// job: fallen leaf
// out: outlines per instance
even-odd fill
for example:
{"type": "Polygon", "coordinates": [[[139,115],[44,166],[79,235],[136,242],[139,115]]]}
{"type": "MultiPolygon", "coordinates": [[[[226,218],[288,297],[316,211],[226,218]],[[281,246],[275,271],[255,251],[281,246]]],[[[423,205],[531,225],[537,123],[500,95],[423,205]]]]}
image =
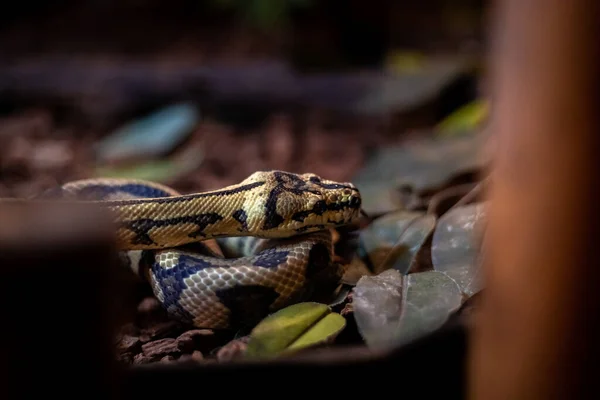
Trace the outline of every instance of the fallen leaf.
{"type": "Polygon", "coordinates": [[[169,159],[157,159],[139,163],[132,165],[98,166],[94,174],[99,177],[138,179],[147,180],[162,183],[170,182],[198,168],[203,161],[203,152],[199,145],[192,145],[169,159]]]}
{"type": "Polygon", "coordinates": [[[139,119],[126,124],[105,138],[95,146],[98,158],[102,161],[113,161],[131,158],[147,158],[161,156],[171,150],[185,138],[199,121],[199,114],[193,105],[185,103],[172,105],[139,119]]]}
{"type": "Polygon", "coordinates": [[[472,132],[480,127],[487,119],[489,112],[489,101],[482,99],[478,99],[461,107],[448,116],[439,123],[436,128],[439,136],[448,136],[452,135],[472,132]]]}
{"type": "Polygon", "coordinates": [[[345,318],[335,312],[328,314],[320,320],[306,332],[295,341],[288,346],[287,350],[295,350],[313,346],[317,344],[326,343],[339,334],[345,326],[346,322],[345,318]]]}
{"type": "Polygon", "coordinates": [[[431,256],[434,269],[447,275],[454,280],[466,295],[471,296],[482,288],[481,272],[479,268],[478,259],[480,247],[478,239],[485,221],[485,203],[476,203],[454,208],[441,217],[434,232],[432,240],[431,256]]]}
{"type": "Polygon", "coordinates": [[[395,73],[405,73],[418,72],[425,64],[426,58],[424,54],[412,51],[403,51],[395,50],[397,51],[392,51],[387,55],[386,68],[395,73]]]}
{"type": "Polygon", "coordinates": [[[344,328],[346,323],[344,318],[340,315],[332,312],[328,305],[312,302],[304,302],[287,307],[265,318],[252,330],[246,351],[246,357],[271,357],[328,342],[334,339],[344,328]]]}
{"type": "Polygon", "coordinates": [[[386,257],[381,263],[378,270],[386,270],[392,268],[397,270],[405,275],[412,267],[418,253],[425,242],[432,232],[436,224],[436,216],[429,214],[425,214],[413,221],[400,236],[386,257]]]}
{"type": "Polygon", "coordinates": [[[406,275],[404,283],[406,287],[401,320],[396,335],[396,345],[401,345],[433,331],[442,326],[454,312],[458,310],[462,304],[463,298],[462,293],[456,282],[444,274],[436,271],[427,271],[406,275]]]}
{"type": "Polygon", "coordinates": [[[389,270],[375,276],[364,276],[359,280],[352,293],[352,308],[359,332],[369,347],[375,347],[386,346],[395,339],[402,314],[403,280],[402,274],[396,270],[389,270]]]}
{"type": "Polygon", "coordinates": [[[386,212],[403,208],[401,197],[399,193],[401,188],[406,188],[414,193],[421,193],[439,188],[456,176],[467,173],[481,171],[488,161],[492,154],[482,151],[489,135],[484,132],[479,132],[471,135],[464,135],[440,138],[415,139],[398,146],[385,148],[376,152],[365,165],[351,180],[363,194],[363,208],[368,214],[380,212],[386,212]],[[385,196],[383,200],[378,196],[385,196]]]}
{"type": "Polygon", "coordinates": [[[353,291],[353,312],[359,332],[369,347],[374,348],[387,348],[402,345],[436,329],[442,326],[455,311],[459,309],[462,302],[462,294],[455,281],[444,274],[436,271],[429,271],[404,275],[394,269],[390,269],[376,276],[364,276],[357,284],[353,291]]]}
{"type": "Polygon", "coordinates": [[[390,268],[394,268],[403,273],[407,273],[418,251],[435,227],[436,219],[434,215],[429,215],[422,212],[400,211],[384,215],[374,221],[360,233],[361,244],[358,254],[363,258],[367,258],[376,274],[390,268]]]}

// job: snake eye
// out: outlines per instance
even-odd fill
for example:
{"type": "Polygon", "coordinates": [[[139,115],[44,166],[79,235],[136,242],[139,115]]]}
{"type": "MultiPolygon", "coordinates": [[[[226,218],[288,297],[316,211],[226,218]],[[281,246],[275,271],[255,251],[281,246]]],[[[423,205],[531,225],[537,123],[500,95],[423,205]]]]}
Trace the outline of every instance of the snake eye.
{"type": "Polygon", "coordinates": [[[309,178],[310,182],[315,183],[321,183],[321,179],[317,176],[312,176],[309,178]]]}
{"type": "Polygon", "coordinates": [[[347,188],[345,188],[342,193],[344,194],[342,195],[348,195],[352,194],[352,190],[347,188]]]}

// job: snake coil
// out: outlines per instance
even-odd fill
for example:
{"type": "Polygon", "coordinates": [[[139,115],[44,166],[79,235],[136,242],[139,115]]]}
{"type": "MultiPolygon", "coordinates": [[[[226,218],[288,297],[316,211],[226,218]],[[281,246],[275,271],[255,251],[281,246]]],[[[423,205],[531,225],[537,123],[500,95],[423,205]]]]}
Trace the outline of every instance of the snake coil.
{"type": "Polygon", "coordinates": [[[48,196],[95,202],[114,213],[117,230],[117,242],[123,262],[134,271],[148,280],[156,297],[173,318],[200,328],[224,329],[263,317],[267,313],[305,298],[321,285],[337,284],[343,272],[333,260],[333,247],[331,229],[355,222],[361,213],[361,195],[353,184],[325,180],[314,174],[298,174],[275,170],[256,172],[239,183],[216,190],[190,194],[181,194],[167,186],[144,180],[122,179],[86,179],[66,183],[48,196]]]}

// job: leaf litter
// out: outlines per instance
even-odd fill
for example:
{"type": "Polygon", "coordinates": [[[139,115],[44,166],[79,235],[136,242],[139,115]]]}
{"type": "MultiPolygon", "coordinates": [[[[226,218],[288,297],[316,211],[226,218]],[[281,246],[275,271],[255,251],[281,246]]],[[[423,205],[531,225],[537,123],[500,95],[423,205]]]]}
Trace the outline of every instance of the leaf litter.
{"type": "MultiPolygon", "coordinates": [[[[484,203],[468,195],[477,182],[470,173],[480,171],[486,162],[477,157],[486,135],[474,134],[441,138],[427,138],[388,148],[375,154],[363,169],[346,178],[356,183],[365,198],[366,211],[374,211],[368,224],[360,229],[355,249],[342,258],[346,272],[339,288],[329,301],[301,303],[268,315],[250,331],[222,332],[183,326],[171,320],[148,290],[136,287],[140,294],[140,305],[134,319],[123,327],[117,338],[118,360],[130,365],[160,362],[226,362],[250,356],[265,357],[279,356],[319,346],[335,345],[338,338],[352,335],[348,330],[357,329],[363,344],[376,347],[402,344],[438,328],[462,310],[463,305],[483,289],[478,279],[479,244],[476,238],[485,216],[484,203]],[[453,181],[454,177],[466,174],[467,183],[453,181]]],[[[47,131],[23,144],[32,148],[36,143],[48,143],[47,149],[32,157],[17,146],[6,146],[15,154],[2,158],[0,188],[5,196],[30,193],[59,182],[101,173],[111,176],[135,176],[173,182],[178,190],[207,190],[188,178],[202,170],[208,186],[223,186],[224,182],[238,180],[238,176],[220,177],[210,158],[214,154],[226,154],[203,146],[218,141],[201,137],[206,134],[200,126],[190,134],[191,122],[178,126],[177,140],[169,141],[166,134],[159,132],[152,151],[167,152],[188,135],[190,151],[165,157],[162,161],[146,161],[128,166],[103,165],[82,162],[78,148],[88,149],[90,160],[95,160],[85,140],[71,144],[51,138],[47,131]],[[19,187],[23,180],[30,179],[42,168],[63,174],[39,184],[19,187]],[[76,164],[71,172],[67,171],[66,163],[76,164]]],[[[228,132],[215,132],[215,137],[228,138],[228,132]]],[[[236,169],[237,174],[247,174],[243,169],[236,169]]],[[[313,171],[327,176],[327,171],[313,171]]],[[[346,179],[333,175],[331,179],[346,179]]],[[[43,126],[48,132],[53,127],[43,126]]],[[[347,240],[340,234],[339,241],[347,240]]]]}

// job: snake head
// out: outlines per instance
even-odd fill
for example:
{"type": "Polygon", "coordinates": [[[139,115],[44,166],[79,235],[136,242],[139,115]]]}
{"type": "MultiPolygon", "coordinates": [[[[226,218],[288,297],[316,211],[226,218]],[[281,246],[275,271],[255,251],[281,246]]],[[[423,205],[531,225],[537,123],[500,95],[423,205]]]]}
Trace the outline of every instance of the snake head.
{"type": "Polygon", "coordinates": [[[344,183],[323,179],[319,176],[312,173],[296,174],[288,172],[274,170],[276,171],[260,171],[253,174],[245,180],[246,184],[264,182],[264,185],[260,188],[263,208],[261,214],[264,219],[263,226],[265,230],[279,229],[284,236],[296,232],[310,231],[327,227],[344,225],[353,222],[360,216],[361,204],[361,196],[359,190],[351,183],[344,183]]]}
{"type": "MultiPolygon", "coordinates": [[[[354,221],[360,214],[362,200],[360,192],[355,185],[349,182],[340,182],[324,179],[317,175],[310,173],[306,173],[299,176],[306,182],[306,188],[308,201],[308,205],[306,211],[316,216],[320,217],[322,224],[327,225],[331,224],[338,225],[349,223],[354,221]]],[[[298,220],[297,215],[293,215],[291,219],[298,220]]]]}

